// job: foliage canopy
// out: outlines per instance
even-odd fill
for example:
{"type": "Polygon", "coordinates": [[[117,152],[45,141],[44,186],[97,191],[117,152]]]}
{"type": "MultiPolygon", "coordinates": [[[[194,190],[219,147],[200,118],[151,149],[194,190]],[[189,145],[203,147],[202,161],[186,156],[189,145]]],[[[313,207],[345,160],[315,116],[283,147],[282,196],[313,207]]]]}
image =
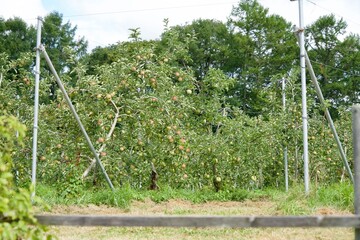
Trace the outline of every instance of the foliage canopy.
{"type": "MultiPolygon", "coordinates": [[[[139,29],[134,28],[128,41],[93,50],[91,54],[85,54],[86,43],[84,39],[74,41],[76,28],[69,23],[63,23],[61,14],[53,13],[44,19],[44,42],[72,100],[113,182],[118,186],[127,185],[138,188],[147,188],[154,179],[160,187],[168,184],[176,188],[228,190],[238,188],[256,189],[266,186],[281,186],[283,182],[283,148],[287,146],[289,153],[289,169],[292,182],[302,181],[300,91],[296,39],[292,34],[291,25],[279,16],[269,14],[267,9],[254,0],[247,0],[235,5],[227,23],[199,19],[188,25],[169,27],[166,20],[164,32],[160,40],[142,40],[139,29]],[[286,79],[286,110],[282,107],[280,80],[286,79]],[[158,176],[151,179],[154,170],[158,176]]],[[[45,70],[41,81],[39,153],[39,181],[59,186],[59,195],[76,196],[81,185],[102,186],[102,177],[96,168],[91,167],[92,157],[64,100],[50,75],[45,70]]],[[[319,80],[336,115],[339,131],[350,155],[351,151],[350,117],[346,107],[352,103],[359,101],[358,67],[359,59],[359,35],[350,35],[341,40],[340,35],[346,28],[344,20],[337,20],[332,16],[325,16],[309,27],[307,42],[310,58],[315,60],[319,80]]],[[[31,128],[33,88],[34,78],[30,71],[34,54],[25,51],[17,55],[10,51],[0,55],[1,68],[0,105],[9,114],[18,115],[21,122],[31,128]]],[[[311,179],[323,182],[337,182],[346,176],[323,114],[313,90],[309,87],[308,91],[311,96],[308,100],[310,129],[311,179]]],[[[16,183],[25,184],[28,175],[31,141],[29,136],[24,139],[25,147],[13,154],[15,161],[13,168],[19,172],[16,183]]],[[[20,33],[26,36],[35,30],[23,25],[19,19],[15,19],[20,33]]]]}

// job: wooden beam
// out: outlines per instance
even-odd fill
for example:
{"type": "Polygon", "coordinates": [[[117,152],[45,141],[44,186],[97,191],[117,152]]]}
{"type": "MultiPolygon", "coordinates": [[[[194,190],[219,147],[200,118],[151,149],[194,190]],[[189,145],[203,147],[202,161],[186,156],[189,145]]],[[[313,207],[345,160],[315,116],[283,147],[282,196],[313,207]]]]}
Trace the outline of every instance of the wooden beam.
{"type": "Polygon", "coordinates": [[[261,227],[360,227],[360,215],[340,216],[225,216],[227,217],[221,216],[120,216],[98,215],[94,216],[88,215],[37,215],[36,217],[40,223],[46,225],[79,226],[107,226],[130,227],[223,227],[238,228],[261,227]]]}

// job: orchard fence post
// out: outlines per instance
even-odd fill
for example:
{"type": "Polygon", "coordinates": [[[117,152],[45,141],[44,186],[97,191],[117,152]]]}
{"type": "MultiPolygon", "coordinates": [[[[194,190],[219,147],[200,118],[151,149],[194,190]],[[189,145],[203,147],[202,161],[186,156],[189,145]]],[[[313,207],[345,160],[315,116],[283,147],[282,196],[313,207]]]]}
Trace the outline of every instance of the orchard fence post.
{"type": "Polygon", "coordinates": [[[299,29],[297,29],[297,34],[299,39],[300,55],[301,86],[302,108],[302,117],[303,139],[303,151],[304,171],[304,175],[305,195],[309,194],[310,188],[309,165],[308,142],[308,119],[307,108],[306,85],[306,78],[305,55],[305,46],[304,23],[303,4],[303,0],[298,0],[299,16],[299,29]]]}
{"type": "MultiPolygon", "coordinates": [[[[283,145],[284,168],[285,186],[285,190],[287,193],[289,184],[288,181],[289,177],[288,176],[288,149],[286,145],[284,147],[283,145]]],[[[285,114],[286,110],[286,102],[285,85],[286,80],[284,77],[282,80],[282,101],[283,111],[285,114]]]]}
{"type": "MultiPolygon", "coordinates": [[[[353,142],[354,162],[355,175],[354,192],[354,205],[355,213],[356,215],[360,215],[360,104],[358,104],[353,106],[352,111],[352,122],[353,130],[352,128],[353,134],[353,142]]],[[[356,240],[360,240],[360,228],[358,227],[356,228],[355,229],[355,238],[356,240]]]]}
{"type": "Polygon", "coordinates": [[[42,18],[38,16],[37,29],[36,54],[35,78],[34,102],[34,110],[33,131],[33,139],[32,160],[32,175],[31,180],[32,178],[33,191],[31,194],[31,199],[33,199],[35,195],[36,176],[37,160],[37,147],[38,125],[38,120],[39,98],[39,92],[40,70],[40,51],[39,47],[41,44],[41,38],[42,18]]]}
{"type": "MultiPolygon", "coordinates": [[[[346,169],[350,179],[354,184],[354,178],[348,163],[345,152],[342,146],[341,142],[339,138],[333,121],[330,113],[327,106],[326,102],[324,98],[320,87],[316,76],[313,69],[311,62],[307,53],[305,50],[304,54],[306,65],[310,75],[312,82],[313,83],[318,97],[321,104],[324,109],[325,115],[328,122],[331,130],[334,137],[340,153],[340,157],[342,158],[345,168],[346,169]]],[[[300,41],[298,34],[299,29],[295,27],[294,31],[296,34],[296,36],[299,43],[300,41]]]]}

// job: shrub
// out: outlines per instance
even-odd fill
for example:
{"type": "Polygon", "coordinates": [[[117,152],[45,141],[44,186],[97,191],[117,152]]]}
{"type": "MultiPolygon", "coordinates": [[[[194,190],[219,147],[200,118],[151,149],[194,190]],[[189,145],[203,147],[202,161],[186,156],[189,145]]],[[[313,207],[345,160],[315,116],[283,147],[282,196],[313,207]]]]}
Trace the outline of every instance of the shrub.
{"type": "MultiPolygon", "coordinates": [[[[21,144],[23,138],[25,134],[25,126],[19,123],[15,117],[7,116],[0,116],[0,190],[1,194],[0,199],[0,239],[44,239],[46,235],[46,231],[45,227],[40,225],[35,217],[30,198],[30,194],[28,189],[18,188],[13,184],[13,176],[11,172],[12,164],[12,160],[11,156],[15,145],[21,144]]],[[[48,235],[47,238],[51,239],[52,235],[48,235]]]]}

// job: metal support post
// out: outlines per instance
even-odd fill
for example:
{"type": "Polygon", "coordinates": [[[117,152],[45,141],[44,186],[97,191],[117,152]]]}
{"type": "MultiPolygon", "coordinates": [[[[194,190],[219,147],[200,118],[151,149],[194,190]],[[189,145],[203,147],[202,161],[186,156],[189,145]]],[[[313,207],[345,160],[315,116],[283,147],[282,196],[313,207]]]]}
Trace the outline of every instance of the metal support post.
{"type": "Polygon", "coordinates": [[[288,173],[288,150],[286,146],[284,148],[284,162],[285,178],[285,191],[288,192],[289,187],[288,178],[289,180],[288,173]]]}
{"type": "Polygon", "coordinates": [[[41,44],[41,35],[42,21],[41,17],[38,17],[37,28],[36,54],[35,78],[35,85],[34,108],[34,112],[33,133],[33,141],[32,162],[32,179],[33,191],[31,194],[31,199],[33,199],[35,195],[36,176],[37,160],[37,145],[38,125],[38,121],[39,99],[39,92],[40,70],[40,52],[39,48],[41,44]]]}
{"type": "Polygon", "coordinates": [[[320,102],[324,108],[326,117],[330,126],[330,128],[335,139],[342,159],[345,167],[349,176],[350,180],[354,183],[354,178],[351,170],[348,163],[345,152],[343,148],[340,140],[338,135],[333,121],[329,111],[327,107],[326,108],[326,103],[317,79],[313,70],[311,62],[308,56],[306,50],[305,52],[306,64],[309,72],[317,94],[319,98],[320,102]]]}
{"type": "Polygon", "coordinates": [[[303,150],[304,172],[304,177],[305,193],[308,194],[309,192],[309,187],[310,183],[309,176],[309,170],[308,147],[308,123],[307,110],[306,87],[306,82],[305,59],[305,46],[304,35],[303,4],[303,0],[299,0],[299,23],[300,27],[299,34],[300,56],[301,78],[302,100],[302,110],[303,132],[303,150]]]}
{"type": "MultiPolygon", "coordinates": [[[[354,194],[354,204],[355,214],[358,215],[360,214],[360,104],[358,104],[353,106],[352,111],[352,121],[353,141],[354,163],[355,173],[354,194]]],[[[356,240],[360,240],[360,228],[355,228],[355,238],[356,240]]]]}
{"type": "MultiPolygon", "coordinates": [[[[288,151],[287,146],[283,146],[284,162],[284,166],[285,184],[285,190],[287,193],[288,189],[288,157],[287,155],[288,151]]],[[[286,103],[285,86],[285,78],[283,78],[282,81],[282,100],[283,110],[285,114],[286,108],[286,103]]]]}
{"type": "Polygon", "coordinates": [[[56,81],[66,100],[72,112],[72,113],[76,120],[88,144],[93,154],[103,173],[111,189],[114,190],[113,184],[112,183],[105,170],[103,165],[100,160],[98,154],[95,149],[77,113],[59,77],[47,53],[44,47],[41,44],[40,49],[43,53],[46,61],[51,71],[55,77],[56,81]]]}

